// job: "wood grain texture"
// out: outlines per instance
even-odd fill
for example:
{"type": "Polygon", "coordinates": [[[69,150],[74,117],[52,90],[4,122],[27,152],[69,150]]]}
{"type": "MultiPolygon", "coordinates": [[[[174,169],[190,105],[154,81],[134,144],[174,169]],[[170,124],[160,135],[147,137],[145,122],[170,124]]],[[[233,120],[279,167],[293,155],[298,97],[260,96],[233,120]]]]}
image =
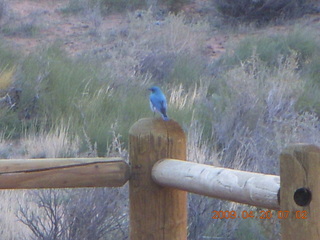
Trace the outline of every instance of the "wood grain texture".
{"type": "Polygon", "coordinates": [[[278,210],[280,208],[277,195],[280,188],[280,177],[276,176],[230,169],[224,168],[220,168],[203,164],[181,161],[170,159],[165,159],[157,162],[153,167],[152,176],[155,182],[163,186],[167,186],[176,188],[190,192],[211,197],[242,203],[260,207],[278,210]]]}
{"type": "Polygon", "coordinates": [[[182,160],[186,160],[186,138],[184,133],[178,123],[172,120],[166,121],[155,119],[141,119],[132,126],[129,132],[129,147],[131,170],[132,175],[129,183],[130,193],[130,240],[183,240],[187,239],[187,197],[186,192],[175,189],[160,186],[153,182],[151,175],[152,167],[159,159],[168,158],[173,158],[182,160]]]}
{"type": "Polygon", "coordinates": [[[64,188],[87,187],[118,187],[124,185],[129,178],[130,173],[128,164],[119,158],[85,158],[73,159],[62,158],[58,159],[22,159],[0,160],[0,189],[15,189],[38,188],[64,188]]]}
{"type": "Polygon", "coordinates": [[[320,239],[320,196],[319,192],[320,188],[320,148],[313,145],[300,144],[298,145],[294,145],[289,147],[284,150],[280,157],[280,173],[281,181],[280,202],[281,210],[290,212],[289,218],[281,220],[281,224],[282,240],[299,240],[301,239],[316,240],[320,239]],[[305,188],[310,190],[312,195],[311,202],[306,206],[298,206],[294,200],[294,193],[301,188],[305,188]],[[296,214],[297,211],[306,211],[306,219],[300,218],[296,214]]]}

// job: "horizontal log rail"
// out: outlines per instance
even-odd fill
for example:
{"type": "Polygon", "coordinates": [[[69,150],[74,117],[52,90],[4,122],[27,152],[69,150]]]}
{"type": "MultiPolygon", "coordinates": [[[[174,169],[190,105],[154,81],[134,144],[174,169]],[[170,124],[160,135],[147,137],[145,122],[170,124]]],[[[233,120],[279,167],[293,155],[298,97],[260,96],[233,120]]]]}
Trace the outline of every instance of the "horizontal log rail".
{"type": "Polygon", "coordinates": [[[221,168],[208,165],[171,159],[159,160],[153,167],[152,172],[152,178],[157,184],[211,197],[237,202],[270,209],[279,210],[280,208],[278,197],[280,186],[280,178],[279,176],[235,170],[226,168],[221,168]]]}
{"type": "Polygon", "coordinates": [[[128,164],[120,158],[77,158],[73,159],[63,158],[55,158],[53,159],[18,159],[0,160],[0,189],[18,189],[41,188],[65,188],[88,187],[119,187],[124,185],[129,179],[130,171],[128,164]]]}

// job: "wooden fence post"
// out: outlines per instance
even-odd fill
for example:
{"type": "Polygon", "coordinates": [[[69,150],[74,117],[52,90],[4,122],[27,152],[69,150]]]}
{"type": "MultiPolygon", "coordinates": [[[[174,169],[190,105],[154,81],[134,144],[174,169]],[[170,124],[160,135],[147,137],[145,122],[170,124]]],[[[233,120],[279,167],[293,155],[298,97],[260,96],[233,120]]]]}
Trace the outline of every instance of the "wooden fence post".
{"type": "Polygon", "coordinates": [[[281,186],[280,191],[280,208],[282,213],[282,217],[287,216],[287,218],[281,220],[281,232],[282,240],[299,240],[301,239],[316,240],[320,239],[320,148],[312,145],[299,144],[287,148],[280,156],[280,182],[281,186]]]}
{"type": "Polygon", "coordinates": [[[132,126],[129,132],[129,149],[131,169],[131,178],[129,182],[130,208],[130,240],[183,240],[187,239],[187,197],[186,192],[167,187],[162,187],[153,182],[151,175],[153,165],[159,160],[165,158],[172,158],[182,160],[186,160],[186,138],[184,133],[178,123],[172,120],[164,122],[161,118],[151,119],[141,119],[132,126]]]}

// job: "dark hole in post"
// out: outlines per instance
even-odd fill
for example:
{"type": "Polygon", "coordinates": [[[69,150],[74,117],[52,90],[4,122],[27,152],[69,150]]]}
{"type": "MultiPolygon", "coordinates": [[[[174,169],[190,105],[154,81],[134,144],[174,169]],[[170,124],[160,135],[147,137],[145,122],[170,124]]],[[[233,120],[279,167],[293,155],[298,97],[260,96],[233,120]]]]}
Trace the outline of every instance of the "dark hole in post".
{"type": "Polygon", "coordinates": [[[306,206],[310,204],[312,198],[312,194],[310,190],[306,188],[300,188],[296,190],[294,194],[294,200],[297,205],[302,206],[306,206]]]}

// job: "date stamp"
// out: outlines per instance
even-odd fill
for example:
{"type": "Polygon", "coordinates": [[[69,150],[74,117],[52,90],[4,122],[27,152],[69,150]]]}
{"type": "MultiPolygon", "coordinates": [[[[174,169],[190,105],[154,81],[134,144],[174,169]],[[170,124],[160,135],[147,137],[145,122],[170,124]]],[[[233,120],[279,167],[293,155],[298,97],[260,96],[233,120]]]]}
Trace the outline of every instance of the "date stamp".
{"type": "Polygon", "coordinates": [[[271,219],[275,217],[275,218],[282,219],[286,219],[290,217],[293,217],[297,219],[307,219],[308,217],[307,211],[291,211],[293,212],[287,211],[280,211],[274,212],[269,210],[265,211],[266,210],[254,211],[248,211],[244,210],[240,212],[234,211],[212,211],[212,219],[234,219],[238,218],[247,219],[271,219]]]}

